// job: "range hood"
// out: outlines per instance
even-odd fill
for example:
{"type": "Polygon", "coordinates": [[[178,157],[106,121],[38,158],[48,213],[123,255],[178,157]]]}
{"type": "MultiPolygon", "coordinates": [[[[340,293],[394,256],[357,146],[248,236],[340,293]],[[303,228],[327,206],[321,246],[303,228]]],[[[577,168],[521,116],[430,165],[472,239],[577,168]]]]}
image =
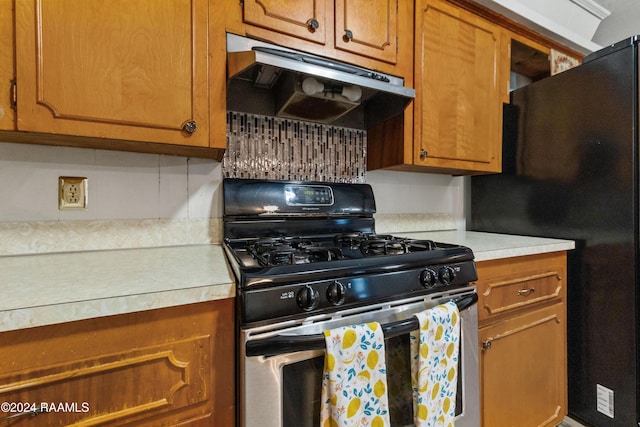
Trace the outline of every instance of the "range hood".
{"type": "Polygon", "coordinates": [[[260,114],[367,129],[401,113],[415,96],[415,90],[404,86],[404,79],[375,71],[362,68],[236,35],[227,34],[228,97],[227,102],[229,110],[260,114]]]}

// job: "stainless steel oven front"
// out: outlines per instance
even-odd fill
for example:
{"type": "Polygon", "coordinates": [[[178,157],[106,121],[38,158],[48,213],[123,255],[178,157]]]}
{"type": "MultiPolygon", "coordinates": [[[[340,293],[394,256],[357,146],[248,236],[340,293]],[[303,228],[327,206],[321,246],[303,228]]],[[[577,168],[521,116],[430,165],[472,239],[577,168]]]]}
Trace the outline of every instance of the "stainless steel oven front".
{"type": "MultiPolygon", "coordinates": [[[[471,285],[453,290],[350,309],[329,314],[244,329],[240,330],[240,427],[319,427],[321,382],[325,351],[317,345],[310,351],[308,344],[310,337],[317,337],[324,330],[343,326],[375,321],[390,328],[414,318],[414,314],[448,301],[474,297],[472,304],[460,309],[461,327],[460,349],[455,427],[478,427],[480,422],[477,329],[477,299],[475,287],[471,285]]],[[[413,426],[412,397],[409,364],[409,335],[407,331],[385,338],[391,425],[395,427],[404,426],[413,426]]]]}

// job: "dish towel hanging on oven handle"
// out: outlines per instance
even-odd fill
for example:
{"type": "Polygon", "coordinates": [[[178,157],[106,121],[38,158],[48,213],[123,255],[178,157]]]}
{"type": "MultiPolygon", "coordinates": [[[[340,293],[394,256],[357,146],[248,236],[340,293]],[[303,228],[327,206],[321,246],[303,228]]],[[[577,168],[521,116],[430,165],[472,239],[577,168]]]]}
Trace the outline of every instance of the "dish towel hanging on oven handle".
{"type": "Polygon", "coordinates": [[[390,427],[387,388],[384,337],[382,329],[377,322],[347,326],[324,331],[326,350],[322,382],[320,427],[348,427],[355,426],[390,427]]]}
{"type": "Polygon", "coordinates": [[[412,361],[411,365],[414,411],[414,420],[416,427],[432,427],[437,426],[454,427],[459,353],[460,327],[459,312],[456,303],[451,301],[416,314],[420,326],[419,330],[410,334],[411,355],[412,361]]]}

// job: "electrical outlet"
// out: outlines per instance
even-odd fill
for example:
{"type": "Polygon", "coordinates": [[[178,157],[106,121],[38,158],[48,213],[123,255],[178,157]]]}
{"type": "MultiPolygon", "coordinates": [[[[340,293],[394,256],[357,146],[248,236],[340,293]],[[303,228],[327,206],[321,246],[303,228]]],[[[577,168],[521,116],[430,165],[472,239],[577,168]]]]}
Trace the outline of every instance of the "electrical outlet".
{"type": "Polygon", "coordinates": [[[59,210],[87,209],[88,193],[88,179],[85,177],[59,177],[58,188],[59,210]]]}

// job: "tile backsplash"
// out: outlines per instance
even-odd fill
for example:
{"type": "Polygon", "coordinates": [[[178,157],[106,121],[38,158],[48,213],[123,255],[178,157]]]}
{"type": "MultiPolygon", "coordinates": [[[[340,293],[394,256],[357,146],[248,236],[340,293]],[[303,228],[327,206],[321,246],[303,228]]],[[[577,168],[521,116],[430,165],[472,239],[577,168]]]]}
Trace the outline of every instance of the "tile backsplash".
{"type": "Polygon", "coordinates": [[[307,122],[229,111],[227,115],[227,141],[228,147],[223,160],[223,176],[233,178],[272,179],[337,182],[365,182],[366,160],[366,131],[307,122]]]}

